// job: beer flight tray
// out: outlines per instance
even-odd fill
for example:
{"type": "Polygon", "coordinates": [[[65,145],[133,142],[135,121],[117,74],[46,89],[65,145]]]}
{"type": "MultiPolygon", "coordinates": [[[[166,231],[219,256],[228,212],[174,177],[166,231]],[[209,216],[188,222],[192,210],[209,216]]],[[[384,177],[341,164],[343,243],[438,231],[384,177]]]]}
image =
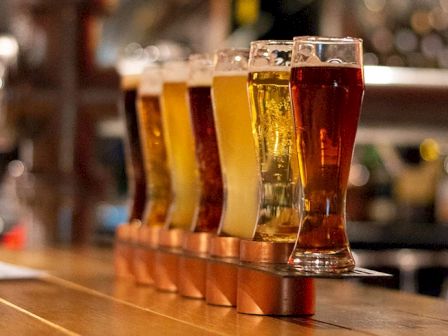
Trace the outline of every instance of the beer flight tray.
{"type": "Polygon", "coordinates": [[[286,264],[279,264],[257,263],[243,262],[236,258],[228,258],[214,257],[207,254],[196,254],[187,252],[179,248],[161,247],[153,248],[140,245],[141,248],[149,249],[191,258],[195,258],[204,260],[208,260],[221,263],[237,265],[237,266],[251,269],[286,278],[297,278],[301,277],[312,278],[342,279],[357,278],[385,278],[392,277],[394,275],[365,268],[357,267],[351,272],[331,274],[325,273],[320,274],[308,272],[301,272],[286,264]]]}

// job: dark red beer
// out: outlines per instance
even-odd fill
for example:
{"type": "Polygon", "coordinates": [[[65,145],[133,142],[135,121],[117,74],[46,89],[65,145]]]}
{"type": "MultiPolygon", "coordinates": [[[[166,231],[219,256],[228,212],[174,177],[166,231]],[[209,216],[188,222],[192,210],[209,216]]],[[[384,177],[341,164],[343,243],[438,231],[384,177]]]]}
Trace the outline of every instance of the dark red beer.
{"type": "Polygon", "coordinates": [[[142,220],[146,201],[146,184],[144,166],[139,131],[137,109],[136,103],[137,95],[137,87],[122,87],[123,93],[123,106],[126,128],[127,156],[128,154],[127,163],[128,186],[132,199],[132,204],[130,209],[129,220],[130,223],[135,220],[142,220]]]}
{"type": "Polygon", "coordinates": [[[331,254],[348,248],[348,241],[345,232],[345,200],[350,166],[364,88],[362,71],[359,67],[341,66],[305,66],[292,68],[291,77],[291,92],[297,135],[297,142],[304,199],[303,206],[303,215],[296,249],[310,253],[324,251],[331,254]]]}
{"type": "Polygon", "coordinates": [[[222,178],[213,113],[211,97],[211,86],[194,86],[188,88],[191,118],[193,128],[195,145],[196,158],[198,163],[200,186],[200,201],[199,206],[196,210],[195,222],[193,224],[193,230],[196,232],[216,232],[219,226],[223,205],[223,187],[222,178]]]}

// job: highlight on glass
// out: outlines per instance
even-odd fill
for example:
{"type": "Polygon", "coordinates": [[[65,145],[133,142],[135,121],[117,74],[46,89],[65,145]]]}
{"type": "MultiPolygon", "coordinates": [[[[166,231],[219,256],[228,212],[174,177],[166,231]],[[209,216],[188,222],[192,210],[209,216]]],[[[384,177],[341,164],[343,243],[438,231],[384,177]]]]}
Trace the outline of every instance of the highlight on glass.
{"type": "Polygon", "coordinates": [[[346,232],[346,195],[349,172],[364,90],[362,51],[362,40],[354,38],[296,37],[294,41],[290,87],[296,126],[298,153],[303,194],[301,199],[302,209],[299,232],[294,250],[288,262],[300,271],[316,273],[339,273],[351,271],[355,266],[346,232]]]}
{"type": "Polygon", "coordinates": [[[298,216],[299,170],[294,131],[294,123],[290,99],[289,88],[292,41],[282,41],[269,40],[251,42],[249,65],[248,90],[252,122],[252,128],[259,164],[261,192],[261,198],[254,240],[261,241],[294,243],[298,232],[299,220],[298,216]]]}

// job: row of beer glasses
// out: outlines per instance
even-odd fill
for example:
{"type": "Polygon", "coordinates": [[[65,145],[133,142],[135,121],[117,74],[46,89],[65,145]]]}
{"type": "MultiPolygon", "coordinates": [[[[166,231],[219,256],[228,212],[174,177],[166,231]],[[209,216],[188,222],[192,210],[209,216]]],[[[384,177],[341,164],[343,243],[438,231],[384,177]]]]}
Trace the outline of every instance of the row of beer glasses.
{"type": "Polygon", "coordinates": [[[296,243],[288,263],[299,271],[317,273],[339,273],[353,270],[354,264],[345,229],[345,201],[349,170],[364,89],[362,65],[362,40],[351,38],[297,37],[292,41],[256,41],[251,43],[250,53],[245,49],[225,49],[217,51],[213,57],[203,54],[190,56],[189,62],[168,62],[161,66],[149,66],[137,82],[123,76],[129,153],[129,174],[134,193],[129,222],[147,226],[162,226],[166,229],[177,228],[259,241],[296,243]],[[143,194],[148,198],[145,215],[142,211],[143,194]],[[131,104],[138,101],[138,110],[131,104]]]}

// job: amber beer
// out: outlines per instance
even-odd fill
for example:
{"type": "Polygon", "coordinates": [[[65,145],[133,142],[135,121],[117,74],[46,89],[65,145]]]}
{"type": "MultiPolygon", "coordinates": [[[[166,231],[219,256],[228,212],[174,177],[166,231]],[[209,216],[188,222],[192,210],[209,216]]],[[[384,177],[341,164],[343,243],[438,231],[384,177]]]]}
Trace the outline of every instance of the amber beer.
{"type": "Polygon", "coordinates": [[[223,188],[219,154],[218,150],[211,97],[212,63],[211,56],[204,54],[197,54],[190,56],[189,60],[190,72],[188,83],[188,93],[192,126],[194,134],[196,158],[198,165],[200,192],[200,199],[196,209],[195,218],[193,223],[192,230],[196,232],[211,232],[216,233],[218,229],[221,217],[223,205],[223,188]]]}
{"type": "Polygon", "coordinates": [[[138,116],[146,177],[147,193],[147,202],[144,217],[144,224],[161,226],[165,223],[171,199],[171,186],[167,160],[166,150],[162,125],[160,102],[161,86],[161,70],[154,66],[147,69],[143,72],[138,94],[138,116]]]}
{"type": "MultiPolygon", "coordinates": [[[[291,92],[296,125],[300,167],[304,198],[303,202],[304,208],[295,250],[290,260],[298,269],[319,273],[348,271],[354,269],[354,262],[345,230],[345,203],[349,171],[364,89],[361,55],[355,54],[354,60],[360,60],[360,62],[348,62],[328,56],[329,61],[300,63],[292,68],[291,79],[291,92]]],[[[331,39],[322,48],[310,50],[323,50],[335,41],[331,39]]],[[[340,42],[335,48],[349,47],[340,42]]],[[[322,55],[317,55],[323,60],[322,55]]]]}
{"type": "Polygon", "coordinates": [[[259,199],[259,175],[254,143],[251,126],[247,92],[247,71],[248,49],[221,49],[216,54],[216,61],[212,84],[212,91],[215,121],[224,185],[224,207],[220,225],[219,234],[225,236],[233,236],[243,238],[252,238],[257,218],[259,199]]]}
{"type": "Polygon", "coordinates": [[[127,154],[126,157],[126,167],[130,192],[132,196],[132,203],[129,216],[129,223],[142,220],[146,201],[146,180],[142,154],[140,132],[138,124],[138,115],[136,103],[137,99],[137,91],[140,79],[140,74],[136,75],[123,75],[121,79],[122,101],[122,112],[124,116],[126,127],[126,138],[125,136],[127,154]]]}
{"type": "Polygon", "coordinates": [[[162,106],[162,119],[165,142],[167,147],[168,160],[171,177],[171,182],[173,197],[166,223],[166,228],[174,228],[189,229],[191,226],[196,205],[198,201],[198,185],[197,166],[195,158],[194,143],[187,98],[187,90],[188,64],[185,62],[171,62],[165,64],[162,69],[163,79],[163,83],[161,100],[162,106]]]}

